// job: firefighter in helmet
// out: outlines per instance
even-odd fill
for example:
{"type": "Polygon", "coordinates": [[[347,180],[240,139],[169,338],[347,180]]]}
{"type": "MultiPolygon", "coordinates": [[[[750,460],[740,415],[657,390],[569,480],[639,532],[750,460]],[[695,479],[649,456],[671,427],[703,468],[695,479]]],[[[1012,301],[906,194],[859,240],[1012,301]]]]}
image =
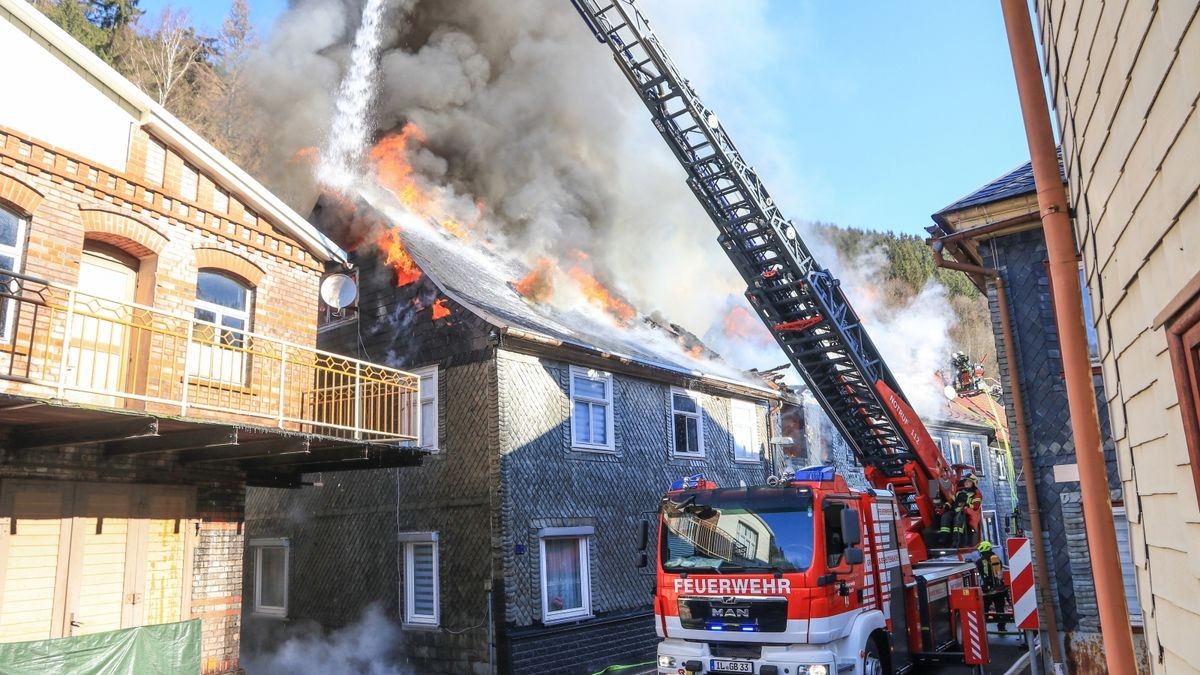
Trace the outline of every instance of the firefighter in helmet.
{"type": "Polygon", "coordinates": [[[1003,632],[1006,628],[1006,623],[1004,619],[1004,607],[1006,591],[1004,587],[1002,563],[989,541],[984,540],[980,542],[977,548],[979,555],[977,566],[979,570],[984,598],[984,605],[985,613],[991,612],[998,617],[998,629],[1003,632]]]}
{"type": "Polygon", "coordinates": [[[942,546],[947,547],[959,548],[972,544],[973,533],[978,531],[978,526],[982,497],[977,485],[977,479],[973,471],[968,470],[960,477],[959,486],[952,503],[946,507],[942,514],[939,533],[942,546]]]}

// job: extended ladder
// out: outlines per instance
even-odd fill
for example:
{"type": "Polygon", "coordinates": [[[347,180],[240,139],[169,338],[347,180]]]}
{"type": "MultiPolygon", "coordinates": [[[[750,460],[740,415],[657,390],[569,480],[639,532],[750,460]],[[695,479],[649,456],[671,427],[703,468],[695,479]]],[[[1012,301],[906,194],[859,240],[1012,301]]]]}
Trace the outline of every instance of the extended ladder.
{"type": "MultiPolygon", "coordinates": [[[[901,494],[941,490],[945,499],[952,498],[935,479],[945,461],[902,395],[896,381],[841,290],[839,281],[817,262],[791,222],[784,218],[751,166],[745,162],[713,112],[701,102],[689,83],[678,71],[632,0],[571,0],[600,42],[609,45],[615,60],[650,112],[656,127],[687,172],[687,182],[720,231],[718,240],[749,287],[746,295],[779,344],[846,439],[878,487],[891,487],[901,494]]],[[[927,504],[921,504],[924,518],[933,518],[927,504]]]]}

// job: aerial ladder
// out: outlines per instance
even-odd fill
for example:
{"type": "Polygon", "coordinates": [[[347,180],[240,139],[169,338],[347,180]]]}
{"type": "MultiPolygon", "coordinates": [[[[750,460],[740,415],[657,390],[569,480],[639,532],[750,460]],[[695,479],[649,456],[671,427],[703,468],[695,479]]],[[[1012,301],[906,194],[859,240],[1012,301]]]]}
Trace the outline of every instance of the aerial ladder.
{"type": "Polygon", "coordinates": [[[852,449],[872,486],[889,490],[916,507],[906,525],[910,556],[925,558],[927,532],[936,528],[938,502],[952,504],[954,483],[946,478],[953,471],[915,412],[834,276],[815,259],[794,224],[785,218],[755,171],[744,159],[714,113],[702,101],[671,60],[639,9],[631,0],[571,0],[600,43],[607,44],[621,70],[648,109],[655,126],[687,173],[687,183],[720,232],[717,239],[748,286],[745,296],[852,449]]]}

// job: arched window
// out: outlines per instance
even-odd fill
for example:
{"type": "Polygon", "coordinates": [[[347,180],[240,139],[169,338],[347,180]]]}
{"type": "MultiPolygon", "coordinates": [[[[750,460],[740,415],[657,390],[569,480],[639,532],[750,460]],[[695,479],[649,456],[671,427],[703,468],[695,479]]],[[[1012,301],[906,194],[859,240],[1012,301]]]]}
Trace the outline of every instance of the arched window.
{"type": "MultiPolygon", "coordinates": [[[[16,289],[12,288],[12,278],[2,273],[6,271],[19,272],[21,269],[26,220],[13,212],[0,205],[0,290],[13,295],[16,289]]],[[[12,332],[12,323],[15,310],[13,299],[5,299],[0,304],[0,340],[8,340],[12,332]]]]}
{"type": "Polygon", "coordinates": [[[203,269],[198,272],[194,317],[204,323],[197,326],[195,333],[196,348],[193,353],[191,375],[232,384],[245,384],[250,345],[246,333],[251,330],[251,314],[253,302],[253,289],[241,280],[218,270],[203,269]]]}

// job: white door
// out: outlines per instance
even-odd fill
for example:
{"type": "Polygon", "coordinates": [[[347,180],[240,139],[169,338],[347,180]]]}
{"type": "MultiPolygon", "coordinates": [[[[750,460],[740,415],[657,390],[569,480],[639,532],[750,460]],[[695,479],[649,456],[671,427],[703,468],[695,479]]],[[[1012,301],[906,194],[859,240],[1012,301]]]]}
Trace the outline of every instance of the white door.
{"type": "Polygon", "coordinates": [[[78,390],[71,399],[115,408],[118,398],[112,394],[125,391],[128,339],[132,314],[129,303],[133,303],[136,289],[136,260],[112,250],[86,248],[81,262],[68,359],[68,382],[78,390]]]}

